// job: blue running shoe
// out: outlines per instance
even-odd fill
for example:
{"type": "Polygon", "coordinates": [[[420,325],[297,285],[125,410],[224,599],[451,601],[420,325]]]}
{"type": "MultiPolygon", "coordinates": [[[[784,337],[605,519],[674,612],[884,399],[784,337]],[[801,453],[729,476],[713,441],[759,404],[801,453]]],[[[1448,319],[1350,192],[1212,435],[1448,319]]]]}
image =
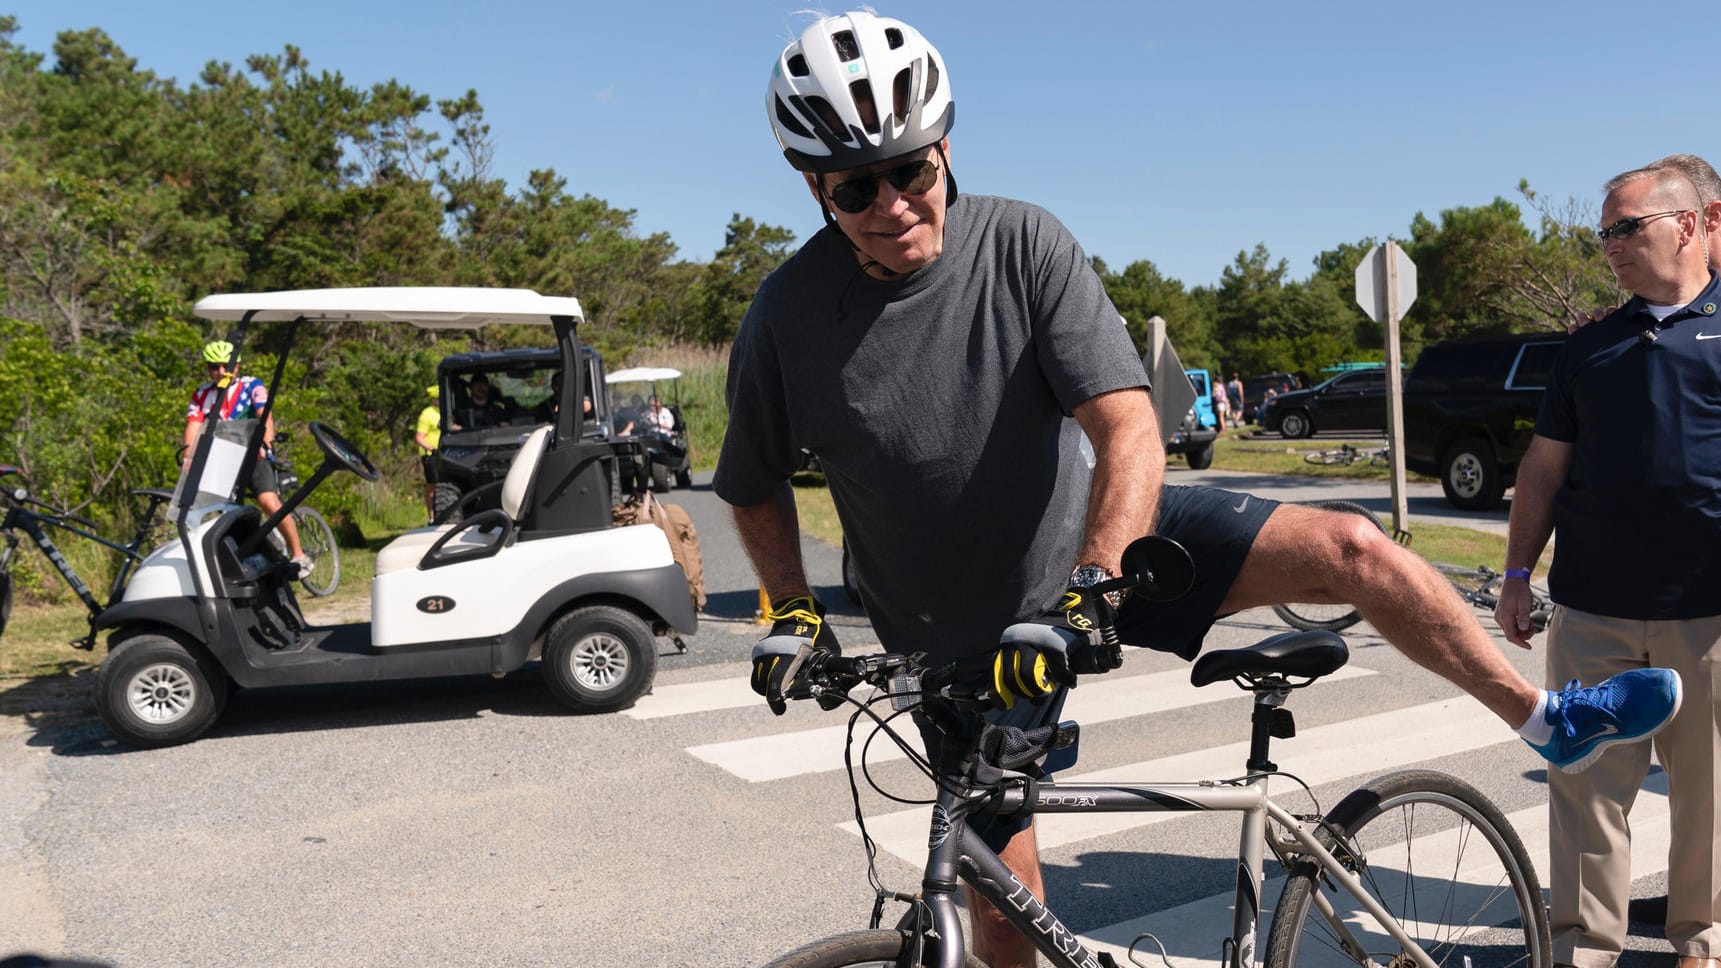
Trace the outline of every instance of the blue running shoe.
{"type": "Polygon", "coordinates": [[[1589,688],[1581,688],[1578,680],[1572,680],[1562,691],[1549,694],[1544,720],[1553,728],[1553,735],[1546,744],[1528,744],[1565,773],[1579,773],[1593,764],[1607,748],[1648,738],[1662,729],[1678,712],[1682,699],[1682,683],[1676,671],[1662,668],[1645,668],[1626,671],[1589,688]]]}

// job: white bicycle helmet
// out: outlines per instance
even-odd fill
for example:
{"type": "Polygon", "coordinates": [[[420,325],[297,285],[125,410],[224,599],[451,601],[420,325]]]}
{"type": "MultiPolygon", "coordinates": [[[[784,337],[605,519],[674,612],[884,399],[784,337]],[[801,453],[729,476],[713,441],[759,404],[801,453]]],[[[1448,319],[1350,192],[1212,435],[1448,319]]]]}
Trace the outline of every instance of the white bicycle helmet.
{"type": "Polygon", "coordinates": [[[772,73],[767,106],[773,130],[787,160],[798,170],[821,173],[870,165],[941,142],[954,123],[954,105],[941,55],[917,30],[900,21],[863,12],[851,12],[819,20],[783,51],[772,73]]]}

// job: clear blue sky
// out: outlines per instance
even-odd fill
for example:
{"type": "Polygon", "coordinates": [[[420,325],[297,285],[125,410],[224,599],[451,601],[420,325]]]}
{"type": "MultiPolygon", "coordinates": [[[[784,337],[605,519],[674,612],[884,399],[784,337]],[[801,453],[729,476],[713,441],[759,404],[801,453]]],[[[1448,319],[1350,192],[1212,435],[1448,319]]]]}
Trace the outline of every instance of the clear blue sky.
{"type": "MultiPolygon", "coordinates": [[[[1013,196],[1045,205],[1115,269],[1142,258],[1189,285],[1212,284],[1239,251],[1261,243],[1304,279],[1317,252],[1366,237],[1405,236],[1414,214],[1517,198],[1520,177],[1551,198],[1587,203],[1592,221],[1604,179],[1670,152],[1691,151],[1721,165],[1721,7],[1713,1],[1630,5],[1585,2],[1289,3],[929,1],[872,5],[917,26],[944,53],[959,108],[951,159],[963,191],[1013,196]]],[[[636,211],[640,233],[668,232],[686,259],[710,259],[734,211],[808,236],[821,225],[815,206],[776,149],[763,110],[768,69],[781,49],[808,21],[796,0],[658,0],[642,3],[413,0],[171,0],[0,0],[0,11],[19,18],[21,46],[49,55],[56,32],[101,26],[144,68],[189,84],[208,60],[234,62],[297,44],[312,63],[362,86],[392,77],[437,100],[477,89],[497,146],[494,173],[517,187],[531,168],[555,167],[572,189],[636,211]]]]}

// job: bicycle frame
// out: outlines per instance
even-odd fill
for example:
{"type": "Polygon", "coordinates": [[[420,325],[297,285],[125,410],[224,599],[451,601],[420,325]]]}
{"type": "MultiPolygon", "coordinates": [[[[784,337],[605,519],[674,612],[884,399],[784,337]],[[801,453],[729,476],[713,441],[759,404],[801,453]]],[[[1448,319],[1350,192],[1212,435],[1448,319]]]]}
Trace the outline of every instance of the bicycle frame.
{"type": "MultiPolygon", "coordinates": [[[[990,790],[976,790],[956,772],[941,772],[940,792],[933,810],[922,899],[931,914],[931,926],[919,925],[912,910],[900,927],[921,929],[917,936],[936,940],[962,937],[954,894],[958,878],[991,903],[1055,965],[1065,968],[1106,968],[1106,962],[1085,947],[1069,929],[1017,879],[1000,858],[975,835],[966,818],[978,812],[1012,813],[1028,805],[1032,813],[1122,813],[1221,811],[1242,813],[1232,935],[1228,938],[1229,968],[1254,967],[1266,850],[1287,864],[1304,861],[1316,863],[1332,881],[1343,887],[1420,968],[1437,968],[1433,961],[1330,850],[1320,843],[1308,825],[1267,797],[1268,773],[1253,772],[1243,780],[1115,785],[1040,783],[1023,778],[999,796],[990,790]],[[1269,823],[1289,836],[1281,841],[1268,838],[1269,823]]],[[[1323,895],[1316,901],[1321,914],[1346,947],[1358,952],[1366,950],[1323,895]]],[[[945,968],[959,968],[963,964],[961,945],[936,944],[935,959],[925,963],[945,968]]]]}
{"type": "Polygon", "coordinates": [[[116,543],[66,523],[56,518],[13,505],[0,522],[0,532],[4,532],[7,544],[4,556],[0,556],[0,568],[8,567],[18,541],[15,531],[21,529],[29,536],[67,582],[93,616],[105,608],[58,548],[42,525],[50,525],[96,542],[125,556],[109,592],[110,602],[117,597],[131,571],[143,558],[133,547],[116,543]]]}

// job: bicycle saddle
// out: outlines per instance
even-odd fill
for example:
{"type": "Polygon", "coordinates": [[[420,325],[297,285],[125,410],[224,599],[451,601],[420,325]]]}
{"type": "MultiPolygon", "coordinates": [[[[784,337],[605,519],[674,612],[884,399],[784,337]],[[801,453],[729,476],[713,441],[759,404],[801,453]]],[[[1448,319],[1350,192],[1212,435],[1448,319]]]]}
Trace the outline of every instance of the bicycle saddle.
{"type": "Polygon", "coordinates": [[[1317,678],[1335,671],[1348,661],[1348,648],[1340,635],[1330,630],[1288,632],[1270,637],[1245,648],[1215,651],[1201,656],[1191,668],[1191,682],[1198,687],[1220,681],[1250,676],[1283,675],[1317,678]]]}

